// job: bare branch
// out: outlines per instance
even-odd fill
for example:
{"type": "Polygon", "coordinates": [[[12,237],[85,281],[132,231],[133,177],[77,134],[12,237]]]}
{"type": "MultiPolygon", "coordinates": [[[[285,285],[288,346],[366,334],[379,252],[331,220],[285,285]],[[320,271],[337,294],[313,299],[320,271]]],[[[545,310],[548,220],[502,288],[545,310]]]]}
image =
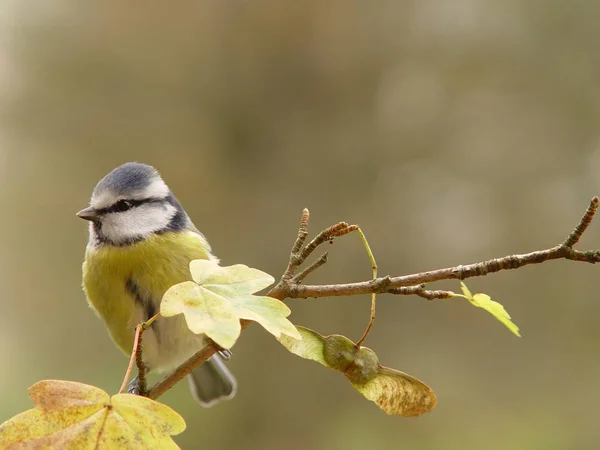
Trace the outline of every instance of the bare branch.
{"type": "Polygon", "coordinates": [[[174,386],[178,382],[211,357],[219,350],[217,345],[212,344],[206,346],[180,366],[172,373],[159,382],[152,388],[148,394],[148,398],[156,399],[174,386]]]}
{"type": "Polygon", "coordinates": [[[362,282],[332,285],[298,285],[289,286],[286,297],[291,298],[299,298],[337,296],[368,294],[375,292],[384,293],[391,289],[449,279],[464,279],[478,276],[482,276],[504,270],[517,269],[526,265],[536,264],[555,259],[564,259],[592,263],[600,262],[600,250],[583,252],[565,247],[561,245],[548,249],[524,254],[507,256],[469,265],[463,265],[396,277],[385,277],[362,282]]]}
{"type": "MultiPolygon", "coordinates": [[[[323,255],[296,276],[295,271],[318,246],[336,237],[342,236],[356,230],[357,226],[341,222],[323,231],[302,249],[308,233],[308,210],[304,210],[298,235],[293,247],[287,269],[278,284],[266,294],[276,299],[358,295],[362,294],[385,293],[400,295],[416,295],[430,300],[448,298],[452,296],[450,291],[434,290],[426,290],[424,284],[442,280],[455,279],[463,280],[471,277],[482,276],[500,271],[517,269],[526,265],[537,264],[552,260],[563,259],[590,263],[594,264],[600,262],[600,250],[580,251],[572,248],[579,240],[591,222],[600,204],[598,197],[593,197],[589,207],[577,226],[564,242],[554,247],[524,254],[510,255],[477,263],[452,267],[395,277],[387,276],[361,282],[331,285],[304,285],[300,283],[304,278],[326,262],[327,254],[323,255]]],[[[194,369],[221,349],[214,344],[210,344],[202,349],[170,375],[157,384],[149,393],[150,398],[156,399],[194,369]]],[[[242,329],[252,322],[242,320],[242,329]]]]}
{"type": "Polygon", "coordinates": [[[331,285],[305,285],[297,284],[287,286],[285,298],[300,298],[368,294],[373,292],[384,293],[392,289],[449,279],[464,279],[477,276],[482,276],[503,270],[517,269],[526,265],[536,264],[555,259],[564,259],[583,262],[594,263],[600,262],[600,250],[584,251],[579,251],[572,248],[590,224],[600,202],[598,197],[593,197],[586,212],[575,229],[563,243],[551,248],[524,254],[511,255],[482,262],[423,272],[404,276],[379,278],[372,280],[354,283],[331,285]]]}

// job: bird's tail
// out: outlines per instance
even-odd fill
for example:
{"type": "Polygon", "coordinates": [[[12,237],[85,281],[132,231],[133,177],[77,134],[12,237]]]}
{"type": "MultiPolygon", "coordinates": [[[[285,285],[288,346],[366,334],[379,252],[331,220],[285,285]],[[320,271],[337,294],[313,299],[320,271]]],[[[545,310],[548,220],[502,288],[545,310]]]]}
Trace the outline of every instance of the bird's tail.
{"type": "Polygon", "coordinates": [[[222,400],[232,399],[235,395],[237,390],[237,383],[234,377],[228,369],[220,356],[216,354],[192,372],[188,377],[191,392],[194,398],[204,407],[210,407],[222,400]]]}

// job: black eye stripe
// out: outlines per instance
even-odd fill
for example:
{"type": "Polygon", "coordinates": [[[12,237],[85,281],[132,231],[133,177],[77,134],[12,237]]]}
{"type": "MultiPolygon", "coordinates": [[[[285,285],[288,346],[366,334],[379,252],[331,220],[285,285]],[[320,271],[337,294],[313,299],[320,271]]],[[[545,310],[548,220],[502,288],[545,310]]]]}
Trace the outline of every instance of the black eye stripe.
{"type": "Polygon", "coordinates": [[[122,212],[144,204],[155,203],[162,203],[166,200],[158,198],[149,198],[140,200],[130,199],[123,199],[107,207],[97,210],[97,214],[105,214],[117,212],[122,212]]]}

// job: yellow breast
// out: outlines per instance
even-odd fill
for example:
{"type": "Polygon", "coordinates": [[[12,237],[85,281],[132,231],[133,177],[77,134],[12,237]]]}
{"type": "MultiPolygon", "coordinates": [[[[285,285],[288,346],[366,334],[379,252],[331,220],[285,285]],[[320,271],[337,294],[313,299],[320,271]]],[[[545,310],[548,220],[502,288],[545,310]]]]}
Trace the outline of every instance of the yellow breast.
{"type": "Polygon", "coordinates": [[[155,299],[161,299],[167,289],[173,285],[190,279],[189,264],[191,260],[212,258],[209,245],[202,235],[189,231],[169,232],[153,235],[142,241],[124,247],[104,246],[96,248],[88,248],[83,266],[83,285],[89,304],[105,322],[111,336],[115,343],[126,353],[130,353],[133,342],[133,332],[137,323],[131,323],[136,301],[126,286],[128,280],[134,280],[136,284],[155,299]]]}

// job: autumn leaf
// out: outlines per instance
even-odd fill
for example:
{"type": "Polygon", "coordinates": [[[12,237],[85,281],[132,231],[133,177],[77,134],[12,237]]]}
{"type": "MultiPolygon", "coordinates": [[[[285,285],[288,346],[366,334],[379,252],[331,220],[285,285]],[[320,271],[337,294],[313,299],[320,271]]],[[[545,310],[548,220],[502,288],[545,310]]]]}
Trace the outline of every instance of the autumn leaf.
{"type": "Polygon", "coordinates": [[[29,394],[36,407],[19,414],[0,425],[0,448],[23,449],[71,449],[75,450],[98,449],[179,449],[170,436],[181,433],[185,428],[185,421],[169,407],[148,398],[129,394],[118,394],[111,397],[105,392],[95,387],[71,381],[45,380],[37,383],[29,389],[29,394]]]}

